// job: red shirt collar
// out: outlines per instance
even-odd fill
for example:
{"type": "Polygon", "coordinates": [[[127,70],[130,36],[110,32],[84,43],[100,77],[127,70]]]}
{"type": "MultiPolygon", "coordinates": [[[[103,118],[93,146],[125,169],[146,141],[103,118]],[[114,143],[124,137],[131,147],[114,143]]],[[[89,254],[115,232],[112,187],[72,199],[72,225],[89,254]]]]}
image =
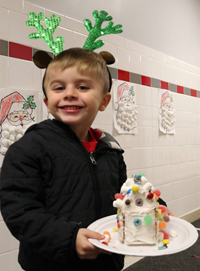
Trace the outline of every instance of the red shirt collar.
{"type": "Polygon", "coordinates": [[[82,144],[84,145],[88,152],[94,152],[96,148],[96,146],[101,136],[101,131],[100,131],[96,129],[90,128],[89,131],[90,141],[88,142],[83,142],[82,140],[82,144]]]}

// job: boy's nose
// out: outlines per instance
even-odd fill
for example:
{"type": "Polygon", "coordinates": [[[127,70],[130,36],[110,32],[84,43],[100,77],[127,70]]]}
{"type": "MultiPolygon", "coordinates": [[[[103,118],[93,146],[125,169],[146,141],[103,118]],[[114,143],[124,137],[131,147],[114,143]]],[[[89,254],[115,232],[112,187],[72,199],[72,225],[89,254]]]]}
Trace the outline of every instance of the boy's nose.
{"type": "Polygon", "coordinates": [[[77,92],[76,88],[72,87],[67,87],[64,93],[65,98],[67,99],[76,98],[77,96],[77,92]]]}

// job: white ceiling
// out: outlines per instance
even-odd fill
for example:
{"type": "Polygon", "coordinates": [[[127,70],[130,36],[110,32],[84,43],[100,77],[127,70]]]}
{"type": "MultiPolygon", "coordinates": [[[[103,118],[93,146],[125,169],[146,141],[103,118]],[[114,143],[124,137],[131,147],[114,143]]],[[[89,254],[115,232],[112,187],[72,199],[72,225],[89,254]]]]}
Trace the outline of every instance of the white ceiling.
{"type": "Polygon", "coordinates": [[[113,18],[114,24],[123,24],[123,32],[121,36],[139,43],[198,67],[200,67],[200,0],[97,0],[24,0],[30,2],[31,2],[37,5],[80,21],[82,21],[87,18],[93,21],[92,12],[95,10],[106,10],[113,18]]]}

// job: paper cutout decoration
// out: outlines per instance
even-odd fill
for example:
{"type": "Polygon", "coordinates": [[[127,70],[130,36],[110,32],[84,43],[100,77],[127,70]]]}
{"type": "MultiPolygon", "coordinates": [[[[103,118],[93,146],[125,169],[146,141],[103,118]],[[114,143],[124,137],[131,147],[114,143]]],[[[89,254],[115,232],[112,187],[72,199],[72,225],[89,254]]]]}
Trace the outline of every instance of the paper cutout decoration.
{"type": "Polygon", "coordinates": [[[175,116],[173,102],[173,94],[169,91],[164,90],[160,90],[159,93],[159,127],[160,131],[166,134],[174,134],[175,132],[175,116]]]}
{"type": "MultiPolygon", "coordinates": [[[[27,100],[18,92],[16,91],[2,97],[0,107],[0,154],[4,156],[8,149],[10,145],[20,139],[24,134],[27,128],[35,122],[35,115],[36,104],[34,100],[34,95],[28,95],[27,100]]],[[[3,91],[1,91],[1,96],[3,95],[3,91]]]]}
{"type": "Polygon", "coordinates": [[[125,133],[126,134],[136,134],[137,132],[137,115],[138,113],[136,103],[135,93],[133,84],[117,80],[116,79],[113,83],[113,88],[114,112],[113,110],[114,126],[115,128],[119,134],[125,133]]]}

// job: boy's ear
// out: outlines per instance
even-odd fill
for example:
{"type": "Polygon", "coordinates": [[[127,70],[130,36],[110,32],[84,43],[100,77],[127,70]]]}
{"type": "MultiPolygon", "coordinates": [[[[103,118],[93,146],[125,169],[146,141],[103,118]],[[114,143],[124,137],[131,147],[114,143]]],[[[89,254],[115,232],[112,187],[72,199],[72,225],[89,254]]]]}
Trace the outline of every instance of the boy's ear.
{"type": "Polygon", "coordinates": [[[111,98],[111,94],[110,93],[106,93],[104,96],[102,101],[99,107],[99,111],[104,111],[109,103],[111,98]]]}
{"type": "Polygon", "coordinates": [[[48,101],[46,97],[44,97],[43,100],[46,106],[47,106],[48,111],[49,113],[48,105],[48,101]]]}

